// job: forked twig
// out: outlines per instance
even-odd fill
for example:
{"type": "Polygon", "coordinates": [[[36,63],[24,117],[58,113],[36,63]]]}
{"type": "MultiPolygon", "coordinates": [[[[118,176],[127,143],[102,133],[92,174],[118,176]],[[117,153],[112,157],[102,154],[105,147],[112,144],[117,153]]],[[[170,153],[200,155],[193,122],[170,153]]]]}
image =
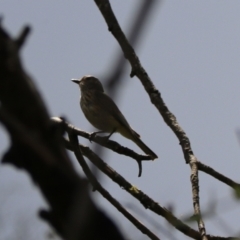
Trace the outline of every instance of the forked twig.
{"type": "Polygon", "coordinates": [[[145,234],[151,239],[155,240],[159,240],[159,238],[153,233],[144,225],[139,221],[131,214],[114,198],[110,195],[108,191],[105,190],[93,175],[90,170],[82,155],[81,151],[79,147],[78,138],[76,132],[75,130],[74,132],[74,127],[70,128],[72,129],[68,128],[68,133],[71,145],[72,145],[74,153],[84,172],[89,180],[93,186],[94,189],[96,190],[105,198],[120,212],[131,222],[144,234],[145,234]]]}

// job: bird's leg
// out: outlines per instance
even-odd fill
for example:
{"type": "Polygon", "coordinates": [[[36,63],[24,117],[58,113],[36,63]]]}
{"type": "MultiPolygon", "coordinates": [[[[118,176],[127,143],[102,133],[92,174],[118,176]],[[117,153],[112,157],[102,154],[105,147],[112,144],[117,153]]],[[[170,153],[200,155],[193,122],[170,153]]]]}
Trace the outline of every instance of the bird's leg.
{"type": "Polygon", "coordinates": [[[109,139],[116,130],[115,128],[114,128],[111,133],[107,136],[106,137],[107,140],[109,140],[109,139]]]}
{"type": "MultiPolygon", "coordinates": [[[[105,131],[95,131],[97,132],[93,132],[91,133],[89,138],[90,142],[91,142],[94,137],[98,134],[101,133],[105,133],[105,131]]],[[[107,142],[111,136],[116,130],[117,129],[113,129],[113,131],[107,136],[101,138],[105,138],[107,142]]]]}
{"type": "Polygon", "coordinates": [[[95,131],[97,132],[93,132],[90,134],[89,141],[92,142],[92,140],[96,135],[100,133],[104,133],[104,131],[95,131]]]}

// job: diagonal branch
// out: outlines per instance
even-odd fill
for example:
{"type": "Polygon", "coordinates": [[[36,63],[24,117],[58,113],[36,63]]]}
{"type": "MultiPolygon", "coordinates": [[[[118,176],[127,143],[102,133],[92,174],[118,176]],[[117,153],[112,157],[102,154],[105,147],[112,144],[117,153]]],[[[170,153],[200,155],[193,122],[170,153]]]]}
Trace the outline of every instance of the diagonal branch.
{"type": "MultiPolygon", "coordinates": [[[[159,0],[145,0],[140,2],[143,4],[138,6],[139,7],[138,9],[131,27],[130,27],[128,39],[132,46],[136,47],[137,46],[140,39],[141,34],[143,34],[144,26],[151,15],[153,9],[156,8],[156,4],[158,4],[159,0]]],[[[105,81],[108,91],[112,98],[114,98],[117,90],[120,84],[124,79],[121,79],[127,64],[127,62],[123,55],[121,50],[119,50],[117,56],[114,61],[112,70],[111,70],[110,74],[106,77],[106,81],[105,81]]],[[[134,11],[136,11],[135,8],[134,11]]]]}
{"type": "Polygon", "coordinates": [[[109,192],[105,190],[93,175],[90,170],[82,155],[81,150],[80,151],[77,135],[75,130],[74,132],[74,127],[72,126],[71,130],[69,127],[68,132],[70,142],[73,148],[73,151],[85,174],[93,186],[94,189],[96,190],[105,198],[120,212],[131,222],[144,234],[145,234],[151,239],[155,240],[159,240],[159,238],[146,227],[131,214],[114,198],[109,194],[109,192]]]}
{"type": "Polygon", "coordinates": [[[21,49],[22,47],[25,43],[27,38],[31,31],[31,28],[29,26],[25,26],[27,27],[24,27],[19,36],[15,41],[16,44],[18,49],[21,49]]]}
{"type": "MultiPolygon", "coordinates": [[[[77,128],[65,121],[64,122],[64,131],[68,131],[70,128],[76,134],[89,140],[97,143],[106,148],[110,149],[115,152],[132,158],[136,160],[138,164],[139,168],[139,175],[138,175],[140,178],[142,171],[142,161],[152,161],[150,156],[146,155],[141,155],[126,147],[121,146],[120,144],[112,140],[110,140],[106,141],[106,138],[98,136],[98,135],[93,136],[89,133],[77,128]]],[[[56,124],[62,124],[63,122],[62,118],[57,117],[53,117],[52,116],[51,121],[56,124]]]]}
{"type": "MultiPolygon", "coordinates": [[[[147,21],[151,15],[152,11],[156,5],[156,4],[160,2],[159,0],[143,0],[137,7],[138,9],[134,8],[134,16],[132,22],[131,20],[132,24],[129,28],[129,40],[133,47],[137,47],[141,35],[144,31],[144,27],[147,21]]],[[[119,87],[125,82],[125,78],[123,78],[123,74],[125,74],[125,70],[127,65],[127,62],[120,49],[119,48],[113,60],[112,67],[107,71],[109,72],[106,77],[103,78],[107,80],[105,80],[106,90],[113,100],[117,98],[118,94],[119,87]]],[[[99,144],[94,146],[94,150],[101,158],[104,148],[100,148],[99,144]]],[[[141,175],[141,162],[138,162],[139,166],[139,178],[141,175]]]]}
{"type": "Polygon", "coordinates": [[[141,82],[149,96],[151,101],[156,107],[166,123],[172,130],[178,138],[182,148],[186,163],[190,163],[191,171],[191,179],[193,200],[194,210],[194,214],[198,216],[198,224],[199,230],[203,239],[205,239],[206,232],[203,220],[202,221],[201,215],[199,197],[199,187],[198,172],[197,159],[194,155],[191,147],[189,139],[184,131],[180,126],[175,116],[170,111],[163,100],[160,93],[156,88],[145,70],[142,66],[133,48],[128,41],[123,32],[113,12],[110,4],[108,0],[94,0],[102,14],[108,26],[109,31],[111,32],[118,42],[125,56],[129,61],[131,65],[132,69],[130,77],[137,76],[141,82]]]}
{"type": "Polygon", "coordinates": [[[222,182],[231,187],[235,190],[238,189],[240,189],[240,184],[227,177],[220,173],[215,170],[209,166],[206,165],[199,161],[197,162],[199,171],[205,172],[206,173],[222,182]]]}
{"type": "MultiPolygon", "coordinates": [[[[87,146],[79,145],[80,148],[83,155],[85,156],[96,166],[123,189],[124,189],[140,202],[145,208],[149,209],[153,212],[163,217],[173,226],[181,232],[187,236],[198,240],[202,239],[200,233],[190,227],[184,223],[179,219],[172,214],[172,212],[161,206],[147,195],[136,187],[131,184],[105,162],[88,147],[87,146]]],[[[233,239],[240,240],[240,238],[232,237],[222,237],[210,235],[207,235],[208,239],[215,240],[229,240],[233,239]]],[[[73,151],[73,146],[69,141],[65,140],[65,147],[69,150],[73,151]]]]}
{"type": "MultiPolygon", "coordinates": [[[[162,207],[156,202],[123,178],[120,174],[113,169],[93,152],[89,147],[81,145],[79,145],[82,153],[85,156],[96,166],[104,173],[109,177],[123,189],[124,189],[134,197],[146,208],[163,217],[172,225],[180,231],[186,235],[195,239],[200,239],[200,234],[196,231],[185,224],[175,217],[171,212],[166,209],[162,207]]],[[[65,141],[65,147],[70,150],[73,151],[73,147],[71,143],[66,140],[65,141]]]]}

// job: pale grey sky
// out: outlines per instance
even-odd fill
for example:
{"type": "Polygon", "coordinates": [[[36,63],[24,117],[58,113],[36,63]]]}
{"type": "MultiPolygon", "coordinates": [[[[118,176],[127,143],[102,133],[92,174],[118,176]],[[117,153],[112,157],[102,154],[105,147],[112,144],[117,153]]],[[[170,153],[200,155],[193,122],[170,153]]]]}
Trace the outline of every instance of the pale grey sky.
{"type": "MultiPolygon", "coordinates": [[[[240,1],[236,0],[229,1],[209,0],[194,1],[188,0],[179,1],[169,0],[156,5],[136,51],[142,64],[161,93],[167,105],[174,114],[189,137],[195,154],[203,162],[239,182],[240,154],[240,147],[234,131],[240,127],[240,113],[239,109],[240,95],[240,49],[239,45],[240,41],[240,1]]],[[[94,75],[104,82],[104,78],[111,70],[111,64],[119,47],[115,40],[108,30],[104,20],[94,2],[87,0],[67,2],[52,1],[2,0],[0,14],[4,16],[4,25],[13,35],[17,35],[24,24],[30,24],[33,30],[22,52],[22,57],[25,67],[37,84],[52,116],[64,115],[79,128],[92,132],[92,128],[79,109],[79,89],[69,80],[88,74],[94,75]]],[[[190,168],[186,164],[177,139],[152,104],[138,79],[129,77],[130,67],[124,76],[126,84],[120,90],[118,105],[131,125],[141,136],[144,142],[160,156],[156,161],[143,163],[143,174],[141,178],[137,177],[137,165],[132,159],[107,151],[105,157],[110,165],[131,182],[163,206],[174,205],[176,217],[180,218],[193,213],[190,177],[190,168]]],[[[45,204],[37,190],[25,172],[1,165],[0,170],[0,201],[1,205],[0,218],[0,240],[43,239],[48,228],[42,221],[36,220],[37,209],[45,204]],[[22,238],[16,237],[21,231],[21,224],[24,231],[22,238]]],[[[239,234],[239,204],[234,200],[231,188],[200,172],[200,198],[202,210],[207,210],[211,201],[217,201],[216,208],[217,215],[205,221],[207,233],[215,235],[230,236],[239,234]]],[[[110,180],[103,176],[102,183],[123,205],[131,204],[140,209],[162,226],[168,228],[166,221],[147,210],[110,180]]],[[[92,193],[97,203],[113,217],[128,238],[135,239],[147,239],[137,230],[98,194],[92,193]]],[[[112,0],[111,4],[124,32],[127,32],[140,0],[122,1],[112,0]]],[[[0,127],[0,155],[7,147],[8,141],[3,129],[0,127]]],[[[137,146],[116,134],[113,139],[140,152],[137,146]]],[[[161,231],[153,227],[142,217],[138,218],[148,226],[162,239],[168,239],[161,231]]],[[[187,239],[182,233],[173,232],[177,239],[187,239]]],[[[92,145],[87,141],[80,139],[82,143],[92,145]]],[[[74,163],[81,175],[80,167],[74,163]]],[[[133,207],[128,210],[134,212],[133,207]]]]}

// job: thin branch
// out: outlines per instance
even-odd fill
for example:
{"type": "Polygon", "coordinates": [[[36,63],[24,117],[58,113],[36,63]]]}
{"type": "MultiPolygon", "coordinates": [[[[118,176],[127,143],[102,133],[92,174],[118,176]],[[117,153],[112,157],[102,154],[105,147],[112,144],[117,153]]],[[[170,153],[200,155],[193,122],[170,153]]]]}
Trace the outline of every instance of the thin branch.
{"type": "Polygon", "coordinates": [[[220,173],[216,171],[212,168],[211,167],[206,165],[199,161],[197,163],[198,165],[198,169],[201,171],[206,173],[222,182],[233,188],[234,190],[239,189],[240,189],[240,184],[227,177],[220,173]]]}
{"type": "Polygon", "coordinates": [[[132,70],[142,83],[152,102],[157,108],[167,124],[173,131],[177,136],[182,146],[185,158],[187,163],[191,161],[190,156],[194,154],[191,148],[189,140],[185,133],[178,123],[175,116],[170,112],[166,105],[161,97],[160,92],[156,89],[144,68],[142,67],[140,62],[133,48],[129,43],[121,29],[115,16],[111,8],[110,4],[108,0],[95,0],[95,1],[105,20],[107,24],[109,29],[116,39],[121,47],[123,52],[125,56],[129,61],[132,67],[132,70]]]}
{"type": "Polygon", "coordinates": [[[19,49],[23,48],[22,47],[25,43],[27,38],[31,31],[31,30],[30,26],[25,26],[19,35],[19,36],[15,41],[18,48],[19,49]]]}
{"type": "MultiPolygon", "coordinates": [[[[138,43],[140,39],[141,34],[144,32],[144,26],[151,15],[153,9],[156,8],[156,4],[159,4],[159,0],[145,0],[140,2],[143,4],[140,6],[135,6],[138,7],[137,13],[135,14],[134,19],[129,31],[128,38],[132,46],[136,48],[138,43]]],[[[120,82],[125,79],[121,79],[127,64],[126,65],[127,62],[124,57],[121,50],[116,54],[114,61],[112,71],[105,79],[106,79],[105,83],[109,93],[112,98],[115,97],[116,91],[118,89],[120,82]]],[[[136,9],[133,10],[136,11],[136,9]]]]}
{"type": "Polygon", "coordinates": [[[167,239],[172,240],[177,240],[177,238],[175,236],[173,229],[171,225],[166,225],[165,226],[160,223],[158,219],[156,219],[149,215],[145,213],[145,209],[139,208],[142,206],[139,206],[132,202],[130,202],[125,204],[127,208],[131,209],[134,212],[138,214],[143,221],[143,219],[146,221],[153,227],[151,228],[157,229],[167,239]],[[168,227],[170,226],[170,228],[168,227]]]}
{"type": "Polygon", "coordinates": [[[190,178],[192,185],[192,193],[194,212],[195,220],[197,221],[200,234],[202,237],[201,239],[205,240],[209,239],[206,236],[206,231],[203,220],[202,215],[200,210],[199,193],[199,184],[198,171],[198,167],[196,159],[194,157],[194,160],[190,161],[191,170],[191,174],[190,178]]]}
{"type": "MultiPolygon", "coordinates": [[[[49,187],[46,189],[40,185],[40,187],[47,199],[54,198],[50,196],[53,195],[58,204],[54,204],[50,201],[52,208],[52,212],[41,210],[40,215],[41,217],[53,225],[61,236],[66,236],[68,240],[84,239],[88,240],[93,239],[101,239],[101,235],[97,238],[97,231],[101,232],[103,227],[106,228],[112,228],[112,231],[106,231],[102,236],[104,238],[112,237],[115,239],[123,240],[124,239],[116,228],[106,216],[94,206],[89,197],[88,190],[85,186],[85,182],[78,177],[73,170],[69,162],[62,164],[59,158],[56,158],[49,150],[41,140],[37,138],[33,133],[9,114],[6,110],[1,107],[0,110],[0,121],[7,125],[11,135],[13,134],[17,136],[15,140],[21,141],[22,145],[22,150],[27,147],[29,152],[34,152],[43,162],[43,166],[39,165],[37,158],[29,159],[37,169],[37,171],[42,178],[45,179],[45,185],[49,187]],[[64,216],[65,222],[60,221],[60,217],[59,212],[63,211],[64,213],[67,209],[66,216],[64,216]],[[95,219],[101,220],[101,224],[96,227],[94,225],[95,219]],[[95,235],[91,233],[92,229],[95,229],[95,235]],[[58,221],[62,222],[59,227],[58,221]],[[59,206],[61,208],[56,211],[56,210],[59,206]],[[47,191],[49,195],[45,195],[47,191]],[[66,224],[64,228],[62,224],[66,224]],[[54,216],[55,213],[58,217],[54,216]],[[65,200],[66,197],[68,201],[65,200]]],[[[31,169],[31,164],[27,163],[26,169],[32,174],[31,169]]],[[[33,180],[37,179],[35,175],[33,175],[33,180]]],[[[42,184],[42,182],[38,180],[36,182],[42,184]]],[[[155,240],[159,238],[151,238],[155,240]]]]}
{"type": "MultiPolygon", "coordinates": [[[[141,35],[144,31],[144,26],[147,21],[151,15],[152,11],[156,5],[160,0],[144,0],[139,2],[139,3],[131,14],[134,12],[133,20],[132,18],[131,21],[132,24],[129,29],[129,40],[134,47],[137,47],[141,35]]],[[[109,74],[104,77],[105,81],[106,89],[111,98],[116,100],[120,84],[126,83],[125,78],[122,78],[126,68],[127,62],[120,48],[116,53],[113,60],[112,67],[108,69],[109,74]]],[[[104,149],[98,145],[94,145],[94,150],[100,157],[103,155],[104,149]]],[[[141,176],[142,168],[142,164],[138,160],[139,170],[139,177],[141,176]]]]}
{"type": "Polygon", "coordinates": [[[199,217],[198,226],[200,231],[202,235],[202,239],[205,239],[206,230],[205,229],[203,220],[201,219],[201,215],[199,199],[199,185],[197,163],[196,165],[197,160],[192,151],[189,139],[184,131],[180,126],[176,118],[170,111],[161,97],[160,92],[156,88],[145,70],[142,66],[133,48],[128,41],[123,32],[113,12],[110,4],[108,0],[94,0],[102,14],[108,26],[109,31],[111,32],[118,42],[121,47],[123,52],[125,56],[129,61],[131,65],[132,69],[130,77],[137,76],[141,82],[149,96],[151,101],[156,107],[166,123],[172,130],[180,141],[185,159],[186,163],[190,163],[191,171],[191,179],[193,198],[194,209],[194,213],[199,217]]]}
{"type": "MultiPolygon", "coordinates": [[[[79,146],[82,153],[85,156],[96,166],[111,179],[135,198],[147,209],[149,209],[153,212],[163,217],[173,226],[181,232],[187,236],[198,240],[202,239],[200,233],[190,227],[184,223],[179,219],[173,215],[170,211],[163,207],[162,207],[156,202],[143,192],[123,178],[119,173],[112,168],[97,155],[88,147],[80,144],[79,146]]],[[[215,240],[227,240],[234,239],[240,240],[240,238],[232,237],[222,237],[210,235],[207,235],[208,239],[215,240]]],[[[73,145],[68,141],[64,139],[65,147],[69,150],[73,151],[73,145]]]]}
{"type": "MultiPolygon", "coordinates": [[[[182,222],[174,216],[171,212],[166,209],[162,207],[156,202],[126,180],[123,177],[100,158],[88,147],[87,146],[79,145],[82,153],[85,156],[96,166],[104,173],[109,177],[123,189],[124,189],[134,197],[146,208],[163,217],[172,225],[180,231],[186,235],[195,239],[201,239],[199,233],[182,222]]],[[[72,145],[69,141],[65,140],[65,147],[70,150],[73,151],[73,147],[72,145]]]]}
{"type": "MultiPolygon", "coordinates": [[[[104,147],[108,148],[120,154],[122,154],[130,157],[138,161],[151,160],[149,156],[147,155],[143,155],[139,154],[128,148],[122,146],[118,143],[114,141],[110,140],[105,142],[105,138],[97,135],[91,138],[91,134],[78,128],[74,127],[73,130],[76,134],[80,136],[93,141],[99,144],[104,147]]],[[[209,166],[197,160],[198,170],[206,173],[233,188],[233,189],[240,188],[240,184],[218,172],[209,166]]],[[[51,118],[51,121],[55,123],[61,123],[64,121],[60,118],[58,117],[55,117],[51,118]]],[[[71,128],[73,126],[65,121],[67,128],[71,128]]],[[[67,130],[66,128],[65,131],[67,130]]]]}
{"type": "Polygon", "coordinates": [[[114,198],[110,195],[108,191],[105,190],[93,175],[90,170],[82,155],[81,150],[80,151],[77,135],[75,130],[74,132],[74,127],[73,126],[71,130],[69,128],[68,133],[71,145],[72,143],[74,153],[84,172],[92,184],[94,189],[96,190],[105,198],[120,212],[131,222],[144,234],[145,234],[151,239],[155,240],[159,240],[159,238],[146,227],[131,214],[114,198]]]}
{"type": "MultiPolygon", "coordinates": [[[[74,133],[89,140],[97,143],[106,148],[110,149],[115,152],[132,158],[136,160],[138,164],[139,168],[139,172],[138,176],[140,177],[142,172],[142,161],[152,161],[150,156],[146,155],[139,154],[130,149],[126,147],[121,146],[120,144],[112,140],[110,140],[106,141],[106,138],[98,136],[98,135],[93,136],[89,133],[78,128],[77,128],[74,126],[65,121],[64,127],[65,125],[65,131],[68,131],[68,129],[73,129],[72,131],[76,132],[74,133]]],[[[52,116],[51,121],[57,124],[59,124],[63,123],[63,120],[61,118],[57,117],[53,117],[52,116]]]]}

